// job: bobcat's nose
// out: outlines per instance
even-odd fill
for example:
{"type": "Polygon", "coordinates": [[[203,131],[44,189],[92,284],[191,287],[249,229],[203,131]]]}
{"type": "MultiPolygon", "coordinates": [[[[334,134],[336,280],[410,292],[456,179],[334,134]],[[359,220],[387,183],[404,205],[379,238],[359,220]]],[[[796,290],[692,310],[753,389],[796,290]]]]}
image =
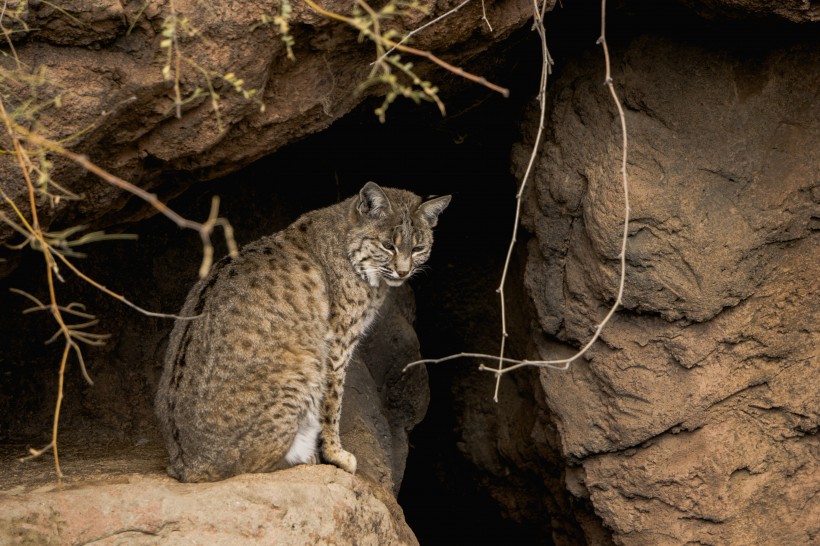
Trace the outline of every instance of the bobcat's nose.
{"type": "Polygon", "coordinates": [[[393,267],[397,275],[400,279],[404,279],[408,277],[412,268],[412,264],[410,258],[407,256],[401,255],[397,255],[393,263],[393,267]]]}

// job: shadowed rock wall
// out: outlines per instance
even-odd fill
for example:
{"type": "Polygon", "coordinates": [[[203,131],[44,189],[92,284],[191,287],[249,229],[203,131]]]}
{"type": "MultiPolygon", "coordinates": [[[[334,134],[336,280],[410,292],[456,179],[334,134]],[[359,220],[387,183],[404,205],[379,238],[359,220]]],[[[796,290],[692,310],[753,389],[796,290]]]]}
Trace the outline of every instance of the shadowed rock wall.
{"type": "MultiPolygon", "coordinates": [[[[61,1],[59,11],[49,2],[28,2],[16,21],[7,14],[4,24],[12,30],[19,67],[10,55],[0,57],[0,63],[11,81],[30,82],[25,74],[12,75],[22,65],[22,73],[44,67],[45,82],[31,87],[20,82],[5,99],[7,112],[33,99],[37,110],[35,129],[52,140],[70,142],[73,151],[86,154],[98,165],[131,182],[165,196],[174,196],[197,179],[209,179],[230,173],[284,146],[330,126],[371,94],[384,93],[384,87],[371,87],[363,94],[357,88],[368,79],[376,51],[369,42],[359,42],[357,30],[315,14],[301,1],[292,2],[291,29],[296,60],[288,60],[283,42],[274,24],[260,23],[278,12],[278,1],[200,2],[196,0],[93,2],[61,1]],[[161,47],[163,32],[176,19],[178,31],[178,51],[184,60],[167,81],[162,74],[169,49],[161,47]],[[259,91],[251,100],[245,98],[220,77],[231,74],[244,80],[243,89],[259,91]],[[207,93],[188,101],[197,87],[206,92],[210,83],[220,97],[217,114],[207,93]],[[174,78],[178,74],[183,105],[176,116],[174,78]],[[61,107],[49,106],[48,101],[59,95],[61,107]],[[196,30],[196,37],[187,37],[185,27],[196,30]]],[[[446,55],[449,61],[460,65],[508,37],[531,16],[531,4],[522,0],[487,2],[488,15],[493,21],[492,33],[481,21],[481,6],[477,1],[413,37],[413,46],[446,55]]],[[[59,157],[54,159],[52,179],[86,199],[77,204],[65,200],[40,212],[44,227],[54,220],[88,223],[103,216],[122,221],[156,213],[152,210],[122,210],[129,197],[59,157]]],[[[0,186],[19,206],[28,206],[27,192],[15,156],[0,156],[0,186]]],[[[459,5],[455,0],[428,5],[429,13],[391,19],[397,30],[406,33],[459,5]]],[[[334,0],[320,3],[328,10],[349,15],[351,4],[334,0]]],[[[435,65],[412,58],[425,78],[435,65]]],[[[0,242],[14,233],[4,223],[0,223],[0,242]]]]}
{"type": "MultiPolygon", "coordinates": [[[[541,370],[541,384],[568,463],[567,488],[576,496],[588,499],[621,544],[808,544],[820,534],[818,497],[820,400],[814,379],[820,370],[818,316],[818,219],[820,208],[820,94],[820,48],[815,40],[757,49],[752,59],[745,47],[706,47],[692,32],[686,37],[642,35],[613,50],[613,76],[627,112],[631,217],[624,304],[593,349],[567,372],[541,370]]],[[[617,287],[623,200],[621,188],[619,121],[605,87],[597,51],[570,60],[553,85],[548,132],[527,199],[524,223],[532,233],[524,282],[537,310],[538,339],[545,334],[576,345],[586,342],[613,301],[617,287]]],[[[517,171],[522,174],[530,146],[526,142],[513,153],[517,171]]],[[[539,357],[555,356],[544,344],[539,357]]]]}

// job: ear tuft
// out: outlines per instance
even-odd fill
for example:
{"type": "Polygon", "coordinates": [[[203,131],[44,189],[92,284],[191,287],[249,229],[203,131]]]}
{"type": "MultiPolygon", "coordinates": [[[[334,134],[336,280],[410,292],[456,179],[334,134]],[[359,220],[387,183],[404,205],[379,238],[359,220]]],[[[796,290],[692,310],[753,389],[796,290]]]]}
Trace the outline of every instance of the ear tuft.
{"type": "Polygon", "coordinates": [[[438,216],[444,211],[451,201],[451,195],[439,197],[424,202],[420,205],[418,210],[431,227],[436,227],[438,216]]]}
{"type": "Polygon", "coordinates": [[[357,205],[357,209],[360,215],[372,218],[384,218],[392,209],[389,199],[382,188],[372,181],[366,184],[359,192],[359,199],[357,205]]]}

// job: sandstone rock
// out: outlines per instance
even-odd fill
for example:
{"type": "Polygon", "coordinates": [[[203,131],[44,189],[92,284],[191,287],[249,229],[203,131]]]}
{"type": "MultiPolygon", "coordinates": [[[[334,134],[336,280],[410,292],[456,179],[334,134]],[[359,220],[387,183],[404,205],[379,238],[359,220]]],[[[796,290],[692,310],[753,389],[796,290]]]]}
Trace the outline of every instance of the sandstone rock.
{"type": "MultiPolygon", "coordinates": [[[[22,66],[45,71],[45,82],[34,83],[25,75],[12,76],[19,67],[8,55],[0,60],[10,82],[20,80],[20,89],[11,89],[8,111],[35,96],[38,116],[26,121],[47,138],[69,142],[73,150],[85,154],[102,167],[148,190],[158,189],[162,197],[173,196],[192,181],[227,174],[279,148],[325,128],[358,105],[367,95],[384,91],[372,86],[363,94],[357,89],[368,80],[375,49],[357,39],[358,31],[313,13],[303,2],[295,2],[291,23],[296,61],[288,60],[281,37],[268,20],[278,12],[278,2],[242,1],[202,8],[200,1],[186,0],[156,3],[84,2],[71,0],[56,9],[52,3],[30,2],[20,17],[32,30],[15,34],[21,41],[14,47],[22,66]],[[179,73],[174,67],[166,80],[162,72],[168,60],[168,48],[161,48],[162,31],[177,29],[177,50],[181,60],[179,73]],[[244,80],[243,89],[258,91],[248,100],[223,77],[231,74],[244,80]],[[174,105],[174,80],[178,79],[184,104],[178,112],[174,105]],[[220,97],[216,112],[209,94],[209,85],[220,97]],[[60,108],[47,104],[59,96],[60,108]],[[191,174],[182,184],[178,172],[191,174]]],[[[454,52],[447,59],[459,64],[508,36],[531,16],[531,4],[522,0],[506,0],[487,4],[494,31],[490,33],[481,22],[481,4],[473,3],[412,38],[414,47],[454,52]]],[[[56,215],[66,222],[86,223],[121,210],[129,197],[70,163],[54,157],[53,179],[85,199],[76,204],[63,199],[54,209],[43,207],[40,221],[47,227],[56,215]]],[[[0,157],[0,187],[17,203],[28,206],[28,197],[14,156],[0,157]]],[[[430,13],[391,21],[407,33],[459,4],[453,0],[435,3],[430,13]]],[[[350,4],[336,0],[321,3],[334,12],[349,13],[350,4]]],[[[0,223],[0,242],[13,233],[5,223],[0,223]]],[[[423,75],[433,70],[423,62],[415,63],[423,75]]]]}
{"type": "Polygon", "coordinates": [[[106,483],[63,490],[42,491],[17,495],[0,494],[0,544],[132,544],[187,543],[221,545],[260,544],[327,545],[331,544],[394,545],[417,544],[393,497],[379,487],[331,466],[309,465],[269,474],[241,475],[225,481],[203,484],[181,484],[159,473],[124,476],[116,483],[106,483]]]}
{"type": "MultiPolygon", "coordinates": [[[[820,113],[817,107],[819,49],[813,44],[773,47],[752,64],[731,50],[714,51],[674,39],[644,36],[613,52],[613,75],[627,112],[631,213],[624,304],[593,349],[567,372],[541,370],[541,383],[566,457],[581,467],[568,470],[569,491],[589,499],[618,544],[808,544],[820,534],[818,435],[820,399],[813,383],[820,366],[817,265],[820,261],[817,232],[820,113]]],[[[528,197],[525,223],[536,236],[530,243],[525,283],[537,309],[539,330],[578,346],[587,340],[611,304],[617,288],[620,226],[623,218],[619,123],[596,63],[584,56],[570,63],[554,83],[549,130],[528,197]]],[[[518,172],[522,172],[529,147],[522,144],[514,154],[518,172]]]]}

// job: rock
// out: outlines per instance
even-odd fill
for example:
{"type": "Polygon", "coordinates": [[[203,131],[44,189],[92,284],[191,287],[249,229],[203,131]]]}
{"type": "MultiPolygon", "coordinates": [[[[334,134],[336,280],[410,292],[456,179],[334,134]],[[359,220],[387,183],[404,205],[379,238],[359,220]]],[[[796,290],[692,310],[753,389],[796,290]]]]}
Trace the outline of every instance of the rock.
{"type": "Polygon", "coordinates": [[[762,18],[776,16],[792,22],[804,23],[820,21],[820,7],[802,0],[788,0],[777,2],[769,2],[765,0],[682,0],[688,6],[701,15],[708,18],[726,17],[741,18],[762,18]]]}
{"type": "Polygon", "coordinates": [[[392,496],[379,487],[331,466],[309,465],[268,474],[242,475],[220,482],[200,484],[182,484],[159,474],[126,476],[117,483],[106,483],[63,490],[43,491],[12,496],[0,493],[0,544],[153,544],[170,542],[220,545],[259,544],[327,545],[331,544],[394,545],[417,544],[392,496]]]}
{"type": "Polygon", "coordinates": [[[27,35],[54,45],[67,46],[97,46],[113,40],[119,35],[127,31],[129,21],[121,1],[91,0],[72,0],[62,1],[59,5],[35,0],[26,2],[23,6],[28,13],[26,19],[29,28],[17,35],[12,35],[13,39],[18,40],[27,35]]]}
{"type": "MultiPolygon", "coordinates": [[[[277,14],[279,4],[240,0],[227,6],[202,7],[198,1],[188,0],[149,4],[69,0],[58,9],[46,2],[22,4],[16,27],[18,66],[8,57],[1,61],[12,98],[4,105],[11,111],[30,97],[36,97],[36,113],[18,112],[33,129],[52,140],[69,143],[72,149],[120,177],[169,198],[197,179],[211,179],[234,171],[286,145],[327,127],[371,95],[385,91],[376,85],[360,93],[359,86],[369,79],[375,48],[357,39],[358,32],[342,23],[333,22],[309,10],[304,2],[293,2],[291,29],[296,60],[288,60],[283,39],[269,19],[277,14]],[[242,89],[257,92],[247,99],[225,76],[243,79],[242,89]],[[32,78],[19,66],[45,71],[42,78],[32,78]],[[177,110],[174,103],[176,82],[183,105],[177,110]],[[164,34],[177,39],[163,47],[164,34]],[[220,96],[215,109],[211,91],[220,96]]],[[[523,0],[506,0],[486,6],[494,29],[491,34],[481,20],[481,4],[472,3],[413,37],[413,46],[442,54],[449,48],[448,60],[460,65],[506,37],[531,17],[531,4],[523,0]]],[[[87,224],[107,215],[125,221],[122,211],[129,196],[57,156],[50,175],[58,184],[85,198],[79,202],[63,199],[41,210],[40,222],[46,227],[54,220],[87,224]]],[[[13,155],[0,156],[0,188],[24,209],[29,203],[26,185],[20,181],[19,163],[13,155]]],[[[437,2],[431,12],[391,20],[398,30],[410,31],[459,5],[457,1],[437,2]]],[[[350,4],[336,0],[321,3],[326,9],[349,14],[350,4]]],[[[144,207],[128,212],[128,219],[137,219],[156,212],[144,207]]],[[[414,62],[422,77],[428,77],[434,64],[414,62]]],[[[14,232],[4,223],[0,223],[0,242],[7,240],[14,232]]]]}
{"type": "MultiPolygon", "coordinates": [[[[567,372],[540,370],[541,384],[569,466],[568,489],[579,498],[587,498],[619,544],[809,544],[820,534],[818,414],[820,399],[814,380],[820,370],[817,265],[820,261],[817,232],[820,115],[816,102],[820,49],[811,44],[772,46],[752,63],[733,49],[711,50],[678,39],[644,35],[613,51],[613,76],[627,112],[631,217],[624,304],[588,354],[567,372]]],[[[549,129],[527,199],[524,223],[536,237],[530,242],[525,284],[537,310],[537,342],[545,333],[578,347],[586,342],[616,297],[622,208],[619,123],[598,64],[585,54],[565,66],[553,89],[549,129]]],[[[526,142],[513,152],[517,172],[523,172],[530,149],[526,142]]],[[[541,350],[542,359],[555,354],[541,350]]]]}
{"type": "Polygon", "coordinates": [[[379,321],[355,354],[346,378],[340,433],[343,445],[358,458],[358,471],[397,496],[401,483],[408,453],[408,432],[424,418],[429,400],[429,392],[426,369],[419,367],[405,374],[401,370],[407,363],[420,358],[418,340],[412,326],[414,311],[413,293],[408,285],[392,291],[380,314],[379,321]]]}

